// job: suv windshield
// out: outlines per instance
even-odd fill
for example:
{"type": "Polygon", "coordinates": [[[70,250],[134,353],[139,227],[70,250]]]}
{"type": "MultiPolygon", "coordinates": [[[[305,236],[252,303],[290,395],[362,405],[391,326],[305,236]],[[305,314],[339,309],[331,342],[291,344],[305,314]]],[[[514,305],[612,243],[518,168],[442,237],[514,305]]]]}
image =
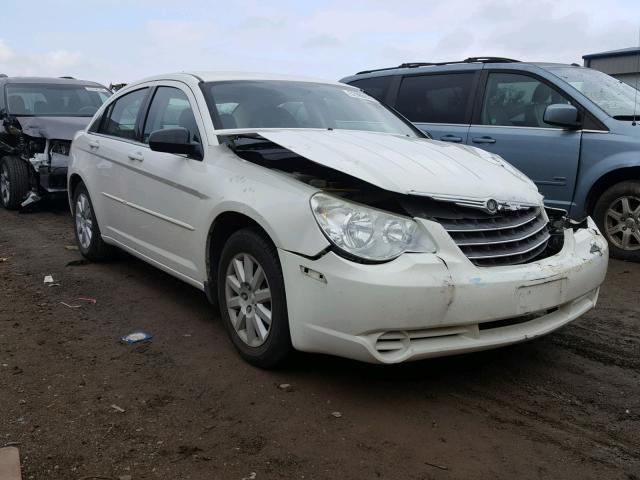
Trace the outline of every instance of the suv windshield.
{"type": "Polygon", "coordinates": [[[620,120],[632,119],[635,113],[640,113],[634,110],[634,105],[640,98],[636,89],[606,74],[596,70],[572,67],[563,67],[561,68],[551,68],[550,71],[567,82],[596,104],[609,115],[620,120]]]}
{"type": "Polygon", "coordinates": [[[12,115],[23,116],[61,116],[92,117],[105,100],[110,97],[111,92],[103,87],[91,85],[39,84],[26,83],[24,84],[12,83],[6,85],[6,96],[7,112],[12,115]]]}
{"type": "Polygon", "coordinates": [[[211,112],[213,117],[217,117],[223,129],[246,128],[323,128],[371,131],[398,134],[414,137],[418,135],[414,129],[395,114],[373,98],[353,87],[306,82],[284,81],[231,81],[206,83],[205,90],[210,94],[211,100],[210,105],[215,106],[216,112],[211,112]]]}

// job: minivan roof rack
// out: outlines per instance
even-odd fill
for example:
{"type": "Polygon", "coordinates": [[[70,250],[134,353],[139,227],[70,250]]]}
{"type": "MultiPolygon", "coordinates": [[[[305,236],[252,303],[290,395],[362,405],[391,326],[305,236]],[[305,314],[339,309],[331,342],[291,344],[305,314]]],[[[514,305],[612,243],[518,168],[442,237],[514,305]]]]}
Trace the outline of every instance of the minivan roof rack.
{"type": "Polygon", "coordinates": [[[472,63],[519,63],[519,60],[501,57],[470,57],[461,61],[437,62],[416,62],[404,63],[398,66],[367,70],[358,72],[355,74],[357,75],[381,71],[392,70],[402,68],[414,68],[426,66],[439,66],[451,64],[472,63]]]}
{"type": "Polygon", "coordinates": [[[65,79],[71,79],[75,80],[75,77],[71,76],[62,76],[58,78],[65,79]]]}

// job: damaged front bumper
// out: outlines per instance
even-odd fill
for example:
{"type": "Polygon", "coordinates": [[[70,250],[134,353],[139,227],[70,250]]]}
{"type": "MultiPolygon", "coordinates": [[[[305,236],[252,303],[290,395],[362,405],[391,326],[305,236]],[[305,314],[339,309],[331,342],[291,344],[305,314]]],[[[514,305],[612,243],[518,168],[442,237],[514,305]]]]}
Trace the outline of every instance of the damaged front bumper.
{"type": "Polygon", "coordinates": [[[432,223],[430,230],[440,247],[436,254],[405,254],[390,263],[371,265],[354,263],[330,252],[314,260],[283,250],[279,251],[285,281],[292,342],[297,350],[327,353],[374,363],[392,363],[481,350],[525,341],[548,333],[575,319],[595,306],[600,286],[605,277],[608,261],[607,243],[589,218],[585,229],[565,229],[562,249],[555,255],[528,264],[496,267],[478,267],[469,261],[442,228],[432,223]]]}

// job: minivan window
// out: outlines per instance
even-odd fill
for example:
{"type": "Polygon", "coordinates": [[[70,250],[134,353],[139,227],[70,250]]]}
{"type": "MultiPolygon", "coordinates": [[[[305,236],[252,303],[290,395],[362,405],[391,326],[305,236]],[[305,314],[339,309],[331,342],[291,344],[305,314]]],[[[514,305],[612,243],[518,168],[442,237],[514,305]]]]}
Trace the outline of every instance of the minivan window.
{"type": "Polygon", "coordinates": [[[466,114],[469,103],[473,81],[474,73],[457,73],[455,74],[447,74],[412,76],[405,77],[402,81],[398,95],[396,106],[397,110],[413,122],[457,124],[466,123],[466,114]]]}
{"type": "Polygon", "coordinates": [[[150,133],[154,131],[163,129],[181,127],[187,129],[191,142],[200,143],[200,137],[192,108],[186,95],[183,91],[178,88],[172,87],[159,87],[156,91],[151,102],[144,128],[143,137],[143,142],[147,144],[150,133]]]}
{"type": "Polygon", "coordinates": [[[144,88],[127,94],[117,99],[113,104],[109,106],[107,117],[101,127],[100,132],[104,134],[131,140],[136,140],[136,134],[135,127],[138,114],[147,93],[148,88],[144,88]]]}
{"type": "Polygon", "coordinates": [[[415,129],[374,98],[350,86],[291,81],[260,81],[240,80],[227,82],[215,82],[207,83],[204,90],[210,97],[209,105],[216,109],[210,113],[225,128],[311,128],[357,130],[382,132],[412,136],[420,135],[415,129]],[[234,108],[228,107],[235,104],[234,108]]]}
{"type": "Polygon", "coordinates": [[[566,104],[570,102],[554,89],[533,77],[526,75],[506,73],[491,73],[488,78],[481,116],[482,124],[487,125],[527,127],[561,128],[545,123],[543,119],[546,107],[552,104],[566,104]]]}
{"type": "Polygon", "coordinates": [[[391,76],[380,76],[378,77],[366,78],[350,82],[350,84],[364,90],[368,94],[381,101],[384,102],[391,81],[393,77],[391,76]]]}
{"type": "Polygon", "coordinates": [[[585,68],[569,67],[556,67],[548,69],[550,72],[567,82],[587,97],[606,113],[615,118],[623,120],[632,119],[635,113],[637,116],[639,108],[634,108],[634,104],[640,101],[640,94],[635,88],[600,71],[585,68]]]}

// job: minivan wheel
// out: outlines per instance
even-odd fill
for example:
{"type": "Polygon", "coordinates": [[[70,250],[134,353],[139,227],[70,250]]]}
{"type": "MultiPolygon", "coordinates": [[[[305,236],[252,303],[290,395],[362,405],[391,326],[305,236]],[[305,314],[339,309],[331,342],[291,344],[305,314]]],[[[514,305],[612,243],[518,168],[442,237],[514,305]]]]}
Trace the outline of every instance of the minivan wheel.
{"type": "Polygon", "coordinates": [[[29,190],[29,167],[26,162],[15,157],[5,156],[0,162],[0,199],[3,207],[9,210],[17,210],[26,196],[29,190]]]}
{"type": "Polygon", "coordinates": [[[633,180],[621,182],[610,187],[603,193],[597,201],[594,210],[594,218],[598,226],[609,242],[611,256],[620,259],[634,261],[640,261],[640,181],[633,180]]]}
{"type": "Polygon", "coordinates": [[[250,363],[261,368],[273,368],[283,363],[292,350],[283,276],[276,249],[257,229],[247,228],[238,231],[231,235],[222,251],[218,268],[217,288],[221,316],[232,342],[243,358],[250,363]]]}
{"type": "Polygon", "coordinates": [[[84,257],[92,261],[97,262],[107,260],[111,255],[113,248],[103,241],[100,230],[88,192],[84,184],[80,183],[76,188],[74,193],[73,208],[74,230],[76,240],[79,250],[84,257]]]}

